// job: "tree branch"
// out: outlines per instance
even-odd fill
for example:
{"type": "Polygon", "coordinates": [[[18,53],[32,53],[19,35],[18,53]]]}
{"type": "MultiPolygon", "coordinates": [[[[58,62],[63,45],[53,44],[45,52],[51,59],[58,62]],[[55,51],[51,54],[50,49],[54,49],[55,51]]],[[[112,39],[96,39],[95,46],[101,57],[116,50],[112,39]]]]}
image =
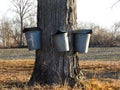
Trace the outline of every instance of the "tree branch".
{"type": "Polygon", "coordinates": [[[118,0],[110,7],[112,8],[117,4],[120,2],[120,0],[118,0]]]}

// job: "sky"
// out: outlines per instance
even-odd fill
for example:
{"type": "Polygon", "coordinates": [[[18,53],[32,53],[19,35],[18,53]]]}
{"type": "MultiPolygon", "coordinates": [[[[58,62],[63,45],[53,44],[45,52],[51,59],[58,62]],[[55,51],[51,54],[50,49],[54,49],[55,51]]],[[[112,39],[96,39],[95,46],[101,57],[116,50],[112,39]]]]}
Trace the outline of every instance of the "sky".
{"type": "MultiPolygon", "coordinates": [[[[116,22],[120,21],[120,3],[115,4],[112,8],[112,5],[118,0],[77,0],[77,18],[78,24],[82,22],[83,23],[93,23],[109,29],[110,29],[112,25],[116,22]]],[[[11,17],[10,6],[11,8],[10,4],[10,0],[0,0],[0,17],[3,16],[11,17]]]]}
{"type": "Polygon", "coordinates": [[[108,28],[110,29],[112,25],[116,22],[120,21],[120,1],[119,3],[115,3],[118,1],[116,0],[77,0],[77,10],[78,18],[77,16],[78,20],[78,24],[79,22],[90,23],[94,23],[103,27],[108,28]]]}
{"type": "Polygon", "coordinates": [[[9,15],[8,14],[7,12],[9,11],[11,3],[10,4],[10,0],[0,0],[0,18],[5,15],[9,15]]]}

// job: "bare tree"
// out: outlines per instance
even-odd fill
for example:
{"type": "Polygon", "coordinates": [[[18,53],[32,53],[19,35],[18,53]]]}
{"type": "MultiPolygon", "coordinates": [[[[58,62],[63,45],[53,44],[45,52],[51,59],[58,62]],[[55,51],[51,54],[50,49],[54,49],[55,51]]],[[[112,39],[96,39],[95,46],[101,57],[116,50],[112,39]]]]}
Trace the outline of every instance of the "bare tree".
{"type": "Polygon", "coordinates": [[[5,17],[4,16],[1,20],[0,27],[0,31],[2,42],[2,47],[10,47],[12,44],[12,37],[11,39],[12,33],[11,26],[12,26],[9,19],[5,17]]]}
{"type": "Polygon", "coordinates": [[[114,23],[113,27],[112,25],[113,34],[114,36],[118,36],[116,35],[120,33],[120,22],[116,22],[118,23],[114,23]]]}
{"type": "Polygon", "coordinates": [[[114,40],[116,45],[119,46],[120,46],[120,22],[118,22],[114,23],[114,25],[112,27],[112,31],[113,29],[112,34],[113,34],[112,37],[114,40]]]}
{"type": "Polygon", "coordinates": [[[14,7],[13,10],[19,17],[20,25],[20,46],[24,45],[23,44],[23,34],[24,24],[24,20],[28,18],[30,14],[31,12],[32,14],[32,12],[35,8],[34,0],[11,0],[12,3],[14,7]]]}
{"type": "Polygon", "coordinates": [[[12,37],[14,41],[13,45],[14,43],[14,46],[18,47],[20,43],[20,28],[19,30],[20,26],[19,21],[18,19],[14,17],[11,22],[12,26],[11,28],[13,32],[13,33],[12,37]]]}
{"type": "Polygon", "coordinates": [[[120,2],[120,0],[116,0],[112,5],[112,7],[113,7],[120,2]]]}

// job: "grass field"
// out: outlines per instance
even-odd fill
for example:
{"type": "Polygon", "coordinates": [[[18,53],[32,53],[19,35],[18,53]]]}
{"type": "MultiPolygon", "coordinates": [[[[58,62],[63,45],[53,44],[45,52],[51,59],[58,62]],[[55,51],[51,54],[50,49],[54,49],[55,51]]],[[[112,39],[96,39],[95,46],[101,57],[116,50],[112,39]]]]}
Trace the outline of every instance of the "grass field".
{"type": "MultiPolygon", "coordinates": [[[[120,47],[111,47],[113,48],[109,47],[105,47],[107,48],[90,48],[88,54],[80,54],[79,56],[80,60],[109,60],[113,61],[114,59],[114,61],[118,60],[116,61],[120,60],[120,47]]],[[[0,59],[8,60],[19,59],[35,59],[35,51],[30,51],[27,49],[0,49],[0,59]]]]}
{"type": "MultiPolygon", "coordinates": [[[[119,47],[115,47],[113,48],[90,48],[89,53],[87,54],[81,54],[79,55],[80,61],[81,70],[82,70],[86,77],[88,82],[84,81],[81,81],[81,83],[85,85],[86,90],[120,90],[120,49],[119,47]],[[89,81],[89,85],[88,83],[89,81]]],[[[52,87],[48,86],[42,86],[36,85],[33,87],[27,87],[27,85],[26,85],[28,81],[29,80],[33,70],[35,54],[35,51],[29,51],[26,49],[1,49],[0,52],[0,90],[72,90],[71,88],[66,85],[64,86],[56,86],[52,87]]],[[[76,90],[83,90],[79,88],[80,89],[73,89],[76,90]]]]}
{"type": "Polygon", "coordinates": [[[35,51],[30,51],[27,49],[20,49],[16,48],[18,49],[0,49],[0,59],[3,60],[9,60],[22,59],[35,59],[35,51]]]}

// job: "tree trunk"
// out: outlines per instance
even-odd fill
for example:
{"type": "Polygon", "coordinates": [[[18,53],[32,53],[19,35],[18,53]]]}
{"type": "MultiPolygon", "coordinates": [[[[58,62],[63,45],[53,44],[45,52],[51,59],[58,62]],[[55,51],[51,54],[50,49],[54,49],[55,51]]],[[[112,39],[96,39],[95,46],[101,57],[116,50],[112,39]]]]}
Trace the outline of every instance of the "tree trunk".
{"type": "Polygon", "coordinates": [[[72,31],[75,30],[76,30],[76,18],[76,0],[38,0],[38,4],[37,21],[38,21],[37,23],[38,27],[42,29],[42,49],[36,51],[36,59],[33,73],[31,78],[29,82],[29,85],[33,85],[35,81],[36,82],[40,84],[50,84],[48,85],[57,84],[63,84],[66,82],[72,85],[72,82],[74,85],[74,78],[73,80],[74,74],[74,70],[76,67],[76,58],[74,57],[73,42],[72,37],[73,39],[72,31]],[[70,51],[68,52],[58,52],[54,47],[52,34],[53,35],[59,30],[68,32],[70,48],[70,51]]]}
{"type": "Polygon", "coordinates": [[[23,23],[23,17],[24,16],[20,15],[20,26],[21,24],[20,29],[20,40],[19,47],[22,47],[23,43],[23,32],[24,28],[23,23]]]}

